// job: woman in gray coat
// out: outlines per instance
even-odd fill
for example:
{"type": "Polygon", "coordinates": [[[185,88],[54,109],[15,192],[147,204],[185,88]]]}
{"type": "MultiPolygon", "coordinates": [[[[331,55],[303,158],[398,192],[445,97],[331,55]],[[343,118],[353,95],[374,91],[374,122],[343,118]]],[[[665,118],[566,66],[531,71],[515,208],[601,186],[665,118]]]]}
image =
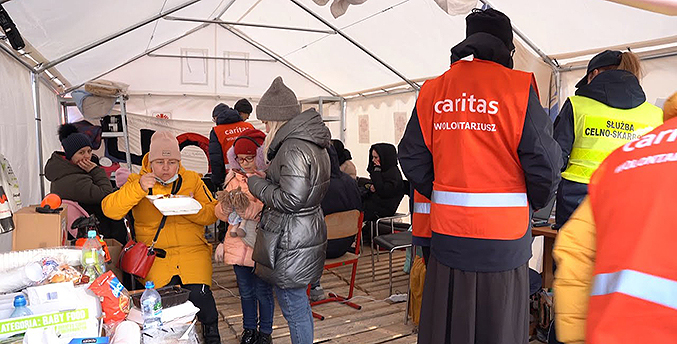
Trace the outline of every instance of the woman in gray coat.
{"type": "Polygon", "coordinates": [[[255,272],[259,277],[274,286],[279,305],[288,323],[293,344],[311,344],[313,340],[313,318],[306,292],[308,284],[319,280],[322,273],[326,254],[327,236],[324,218],[320,205],[329,187],[330,173],[330,160],[326,149],[331,143],[331,136],[320,115],[312,108],[301,113],[299,104],[293,91],[286,87],[281,78],[277,77],[261,99],[256,110],[257,118],[265,122],[268,135],[264,143],[264,149],[271,164],[265,174],[253,175],[247,180],[251,193],[263,202],[264,206],[252,259],[256,262],[255,272]]]}

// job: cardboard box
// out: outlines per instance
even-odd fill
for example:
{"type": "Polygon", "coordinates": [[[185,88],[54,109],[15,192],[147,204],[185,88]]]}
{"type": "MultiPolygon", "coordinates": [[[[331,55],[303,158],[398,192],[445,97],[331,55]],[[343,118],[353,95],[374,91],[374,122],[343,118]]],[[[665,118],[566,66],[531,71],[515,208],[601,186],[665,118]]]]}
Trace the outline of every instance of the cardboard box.
{"type": "Polygon", "coordinates": [[[63,204],[63,209],[60,213],[52,214],[44,214],[36,212],[36,205],[22,208],[13,215],[15,226],[13,233],[13,251],[65,246],[67,243],[67,206],[63,204]]]}
{"type": "Polygon", "coordinates": [[[118,279],[122,282],[122,271],[117,267],[119,260],[120,255],[123,248],[123,245],[115,239],[104,239],[107,245],[111,260],[107,265],[107,269],[113,272],[118,279]]]}

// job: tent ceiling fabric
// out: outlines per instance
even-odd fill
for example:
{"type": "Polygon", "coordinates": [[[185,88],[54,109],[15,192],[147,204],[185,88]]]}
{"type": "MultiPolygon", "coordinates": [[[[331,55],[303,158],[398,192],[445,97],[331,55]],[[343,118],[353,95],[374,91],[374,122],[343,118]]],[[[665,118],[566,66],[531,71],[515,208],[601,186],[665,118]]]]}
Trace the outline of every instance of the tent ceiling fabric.
{"type": "MultiPolygon", "coordinates": [[[[449,64],[449,49],[465,36],[465,16],[449,16],[437,5],[436,0],[369,0],[362,4],[350,6],[344,15],[334,19],[328,6],[319,6],[312,0],[297,0],[324,20],[336,27],[390,66],[410,81],[442,74],[449,64]]],[[[523,33],[549,56],[582,52],[611,46],[677,37],[677,18],[641,10],[604,0],[488,0],[492,6],[506,13],[523,33]],[[652,23],[640,26],[627,23],[652,23]]],[[[52,61],[140,22],[183,4],[188,0],[160,0],[103,2],[94,6],[87,0],[62,0],[57,11],[52,4],[37,0],[13,0],[3,5],[11,15],[25,39],[48,61],[52,61]]],[[[404,82],[401,78],[340,35],[238,26],[236,30],[290,63],[294,67],[340,94],[347,94],[404,82]]],[[[139,55],[204,24],[159,19],[66,61],[56,67],[70,84],[77,85],[110,71],[139,55]]],[[[222,20],[327,30],[327,26],[291,1],[275,0],[202,0],[170,15],[176,17],[203,19],[214,19],[227,8],[222,20]]],[[[242,40],[230,34],[212,33],[213,38],[221,41],[207,42],[198,35],[190,35],[182,39],[171,50],[173,54],[181,54],[181,48],[210,49],[210,56],[222,56],[225,51],[236,51],[233,47],[241,47],[253,57],[256,49],[242,47],[242,40]]],[[[264,67],[253,61],[249,67],[250,81],[262,77],[267,84],[282,68],[279,63],[264,67]]],[[[127,78],[121,81],[131,85],[144,84],[136,89],[153,90],[144,69],[132,67],[136,74],[114,72],[109,74],[127,78]]],[[[156,68],[176,68],[179,62],[166,59],[144,57],[132,63],[147,66],[157,64],[156,68]]],[[[216,79],[209,90],[201,88],[201,93],[217,94],[228,89],[217,85],[216,79]]],[[[258,96],[258,85],[249,89],[241,86],[236,93],[258,96]]],[[[313,83],[289,71],[301,83],[313,83]]],[[[216,25],[209,25],[198,31],[215,30],[216,25]]],[[[318,89],[315,85],[304,85],[307,91],[318,89]]],[[[157,89],[163,89],[162,81],[157,81],[157,89]]],[[[216,68],[224,63],[209,62],[216,68]]],[[[322,89],[316,95],[327,94],[322,89]]]]}
{"type": "Polygon", "coordinates": [[[539,48],[549,55],[578,52],[593,49],[602,49],[606,47],[658,39],[677,35],[677,18],[641,10],[611,2],[599,0],[550,0],[546,1],[528,0],[493,0],[489,2],[510,17],[514,25],[518,26],[539,48]]]}

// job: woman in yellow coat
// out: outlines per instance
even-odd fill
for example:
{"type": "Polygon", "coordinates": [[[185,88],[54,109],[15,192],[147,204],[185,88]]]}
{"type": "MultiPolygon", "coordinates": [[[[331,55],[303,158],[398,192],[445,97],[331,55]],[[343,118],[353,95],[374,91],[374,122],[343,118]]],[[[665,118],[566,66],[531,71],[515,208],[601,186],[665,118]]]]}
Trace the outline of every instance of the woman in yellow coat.
{"type": "MultiPolygon", "coordinates": [[[[559,232],[556,241],[553,254],[557,264],[556,278],[554,283],[555,295],[555,321],[558,340],[566,344],[579,343],[584,343],[586,339],[586,321],[588,317],[588,307],[593,281],[595,264],[597,253],[597,230],[589,197],[586,197],[578,207],[570,218],[559,232]]],[[[664,107],[663,120],[667,121],[677,116],[677,92],[665,102],[664,107]]]]}
{"type": "Polygon", "coordinates": [[[164,227],[160,232],[155,248],[166,250],[166,258],[156,258],[147,276],[146,281],[153,281],[156,287],[179,284],[190,291],[190,301],[199,309],[198,318],[202,324],[206,344],[220,343],[218,328],[218,315],[214,299],[210,289],[212,277],[211,245],[204,239],[204,226],[212,224],[216,221],[215,210],[216,200],[212,198],[208,190],[196,172],[186,170],[180,163],[181,156],[177,139],[170,132],[155,132],[151,139],[150,150],[143,160],[142,171],[138,174],[131,174],[122,188],[106,197],[102,202],[102,208],[105,215],[112,219],[121,219],[131,210],[133,215],[136,241],[151,245],[163,216],[146,197],[152,191],[153,195],[170,194],[174,185],[180,184],[180,188],[176,194],[194,197],[203,206],[199,213],[192,215],[168,216],[164,227]]]}

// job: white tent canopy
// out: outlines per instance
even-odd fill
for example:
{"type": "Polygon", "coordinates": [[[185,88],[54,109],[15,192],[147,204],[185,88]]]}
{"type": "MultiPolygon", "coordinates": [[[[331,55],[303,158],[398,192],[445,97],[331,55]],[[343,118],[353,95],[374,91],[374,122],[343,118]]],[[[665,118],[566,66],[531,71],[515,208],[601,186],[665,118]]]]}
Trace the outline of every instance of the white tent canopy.
{"type": "MultiPolygon", "coordinates": [[[[352,152],[359,170],[366,168],[369,142],[397,142],[401,133],[395,123],[399,112],[410,113],[415,101],[415,92],[425,79],[442,74],[449,66],[449,49],[465,37],[465,16],[449,16],[432,0],[368,0],[364,4],[350,6],[346,14],[335,19],[327,6],[319,6],[312,0],[123,0],[93,4],[83,0],[62,0],[57,5],[39,0],[1,1],[28,45],[23,51],[13,51],[6,42],[0,42],[0,100],[3,122],[0,126],[0,151],[16,165],[26,203],[34,203],[39,199],[36,136],[29,69],[44,77],[39,89],[43,136],[43,165],[51,151],[60,149],[54,133],[59,120],[57,95],[98,77],[130,84],[129,112],[141,115],[151,115],[155,112],[172,112],[172,120],[209,121],[211,109],[219,100],[232,104],[237,98],[248,97],[255,103],[276,75],[281,75],[301,100],[323,96],[338,96],[347,98],[344,124],[346,144],[352,152]],[[369,140],[360,140],[358,121],[361,115],[369,115],[369,140]],[[235,24],[255,24],[262,27],[235,24]]],[[[670,94],[676,89],[670,83],[677,75],[676,58],[666,57],[677,52],[677,18],[600,0],[482,0],[478,5],[487,4],[506,13],[522,37],[517,39],[516,68],[535,72],[544,106],[552,108],[557,97],[572,94],[575,81],[585,72],[576,68],[593,54],[609,47],[624,49],[628,47],[646,57],[667,56],[647,61],[644,85],[651,103],[670,94]]],[[[333,103],[324,110],[331,115],[341,114],[339,103],[333,103]]],[[[337,138],[343,127],[332,123],[331,128],[337,138]]]]}

